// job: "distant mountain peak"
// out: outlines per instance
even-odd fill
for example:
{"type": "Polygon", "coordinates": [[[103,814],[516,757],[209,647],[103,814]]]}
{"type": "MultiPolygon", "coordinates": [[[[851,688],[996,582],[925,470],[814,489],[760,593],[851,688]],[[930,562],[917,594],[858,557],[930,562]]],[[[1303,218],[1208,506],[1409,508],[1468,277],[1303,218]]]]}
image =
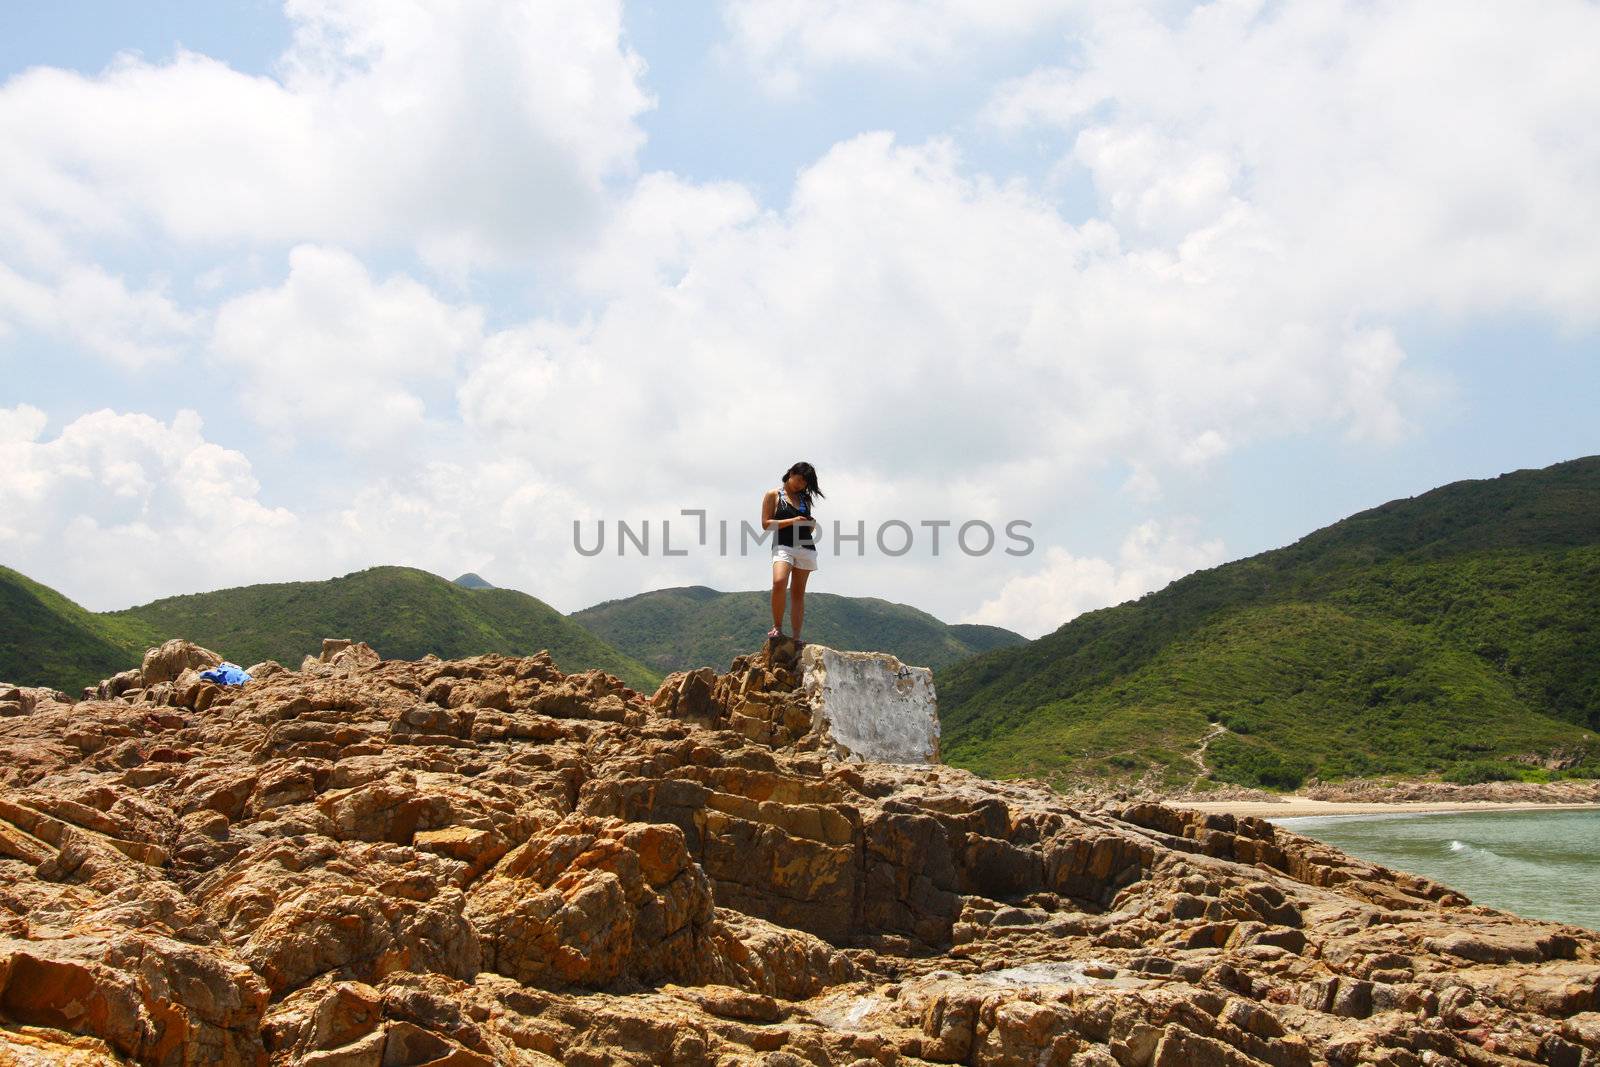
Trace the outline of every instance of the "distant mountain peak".
{"type": "Polygon", "coordinates": [[[491,589],[498,588],[474,572],[467,572],[454,579],[454,584],[471,589],[491,589]]]}

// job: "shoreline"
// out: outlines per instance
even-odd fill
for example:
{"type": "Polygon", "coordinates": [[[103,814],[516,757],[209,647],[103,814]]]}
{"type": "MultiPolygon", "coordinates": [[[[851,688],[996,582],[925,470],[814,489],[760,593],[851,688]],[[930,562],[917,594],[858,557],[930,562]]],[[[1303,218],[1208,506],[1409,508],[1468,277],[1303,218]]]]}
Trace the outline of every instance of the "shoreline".
{"type": "Polygon", "coordinates": [[[1210,813],[1263,818],[1275,822],[1282,819],[1318,817],[1399,814],[1429,814],[1522,811],[1600,810],[1600,802],[1557,802],[1466,800],[1402,801],[1328,801],[1305,798],[1293,798],[1275,802],[1264,802],[1255,800],[1205,801],[1163,800],[1164,805],[1210,813]]]}

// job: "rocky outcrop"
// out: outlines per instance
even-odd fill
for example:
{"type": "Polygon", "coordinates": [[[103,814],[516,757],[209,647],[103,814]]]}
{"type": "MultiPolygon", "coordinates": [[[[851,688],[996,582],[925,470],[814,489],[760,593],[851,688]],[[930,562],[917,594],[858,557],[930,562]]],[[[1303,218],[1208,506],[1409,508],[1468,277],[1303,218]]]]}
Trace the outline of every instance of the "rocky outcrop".
{"type": "Polygon", "coordinates": [[[218,666],[223,659],[215,653],[184,640],[174,639],[147,651],[139,671],[139,684],[145,687],[178,680],[188,670],[198,671],[218,666]]]}
{"type": "Polygon", "coordinates": [[[222,656],[183,639],[172,639],[155,648],[147,650],[139,668],[124,671],[83,690],[83,698],[105,700],[122,696],[154,703],[170,703],[173,689],[179,682],[190,688],[199,683],[198,673],[223,663],[222,656]]]}
{"type": "Polygon", "coordinates": [[[23,687],[0,683],[0,718],[21,716],[31,714],[40,703],[72,703],[71,698],[61,692],[44,687],[23,687]]]}
{"type": "Polygon", "coordinates": [[[241,689],[194,681],[196,652],[178,650],[74,705],[47,693],[0,721],[0,1063],[157,1064],[1043,1064],[1600,1064],[1600,935],[1479,908],[1440,884],[1365,863],[1261,821],[1120,801],[1071,804],[1039,785],[988,782],[960,770],[850,761],[820,741],[799,658],[785,641],[737,659],[729,671],[675,674],[650,698],[599,671],[562,675],[547,655],[388,662],[357,642],[335,642],[296,671],[261,663],[241,689]]]}
{"type": "Polygon", "coordinates": [[[1461,784],[1438,781],[1410,781],[1390,782],[1363,780],[1311,784],[1297,794],[1309,799],[1337,802],[1399,803],[1410,802],[1455,803],[1600,803],[1600,779],[1565,779],[1548,782],[1499,781],[1471,784],[1461,784]]]}

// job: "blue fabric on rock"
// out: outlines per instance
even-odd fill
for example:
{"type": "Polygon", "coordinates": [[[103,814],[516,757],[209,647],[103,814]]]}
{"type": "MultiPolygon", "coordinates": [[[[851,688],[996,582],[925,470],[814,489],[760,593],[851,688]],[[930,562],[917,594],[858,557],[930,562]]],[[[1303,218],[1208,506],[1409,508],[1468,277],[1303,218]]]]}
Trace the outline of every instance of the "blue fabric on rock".
{"type": "Polygon", "coordinates": [[[237,665],[230,662],[224,662],[216,667],[201,672],[200,677],[205,680],[227,686],[239,686],[251,680],[251,676],[237,665]]]}

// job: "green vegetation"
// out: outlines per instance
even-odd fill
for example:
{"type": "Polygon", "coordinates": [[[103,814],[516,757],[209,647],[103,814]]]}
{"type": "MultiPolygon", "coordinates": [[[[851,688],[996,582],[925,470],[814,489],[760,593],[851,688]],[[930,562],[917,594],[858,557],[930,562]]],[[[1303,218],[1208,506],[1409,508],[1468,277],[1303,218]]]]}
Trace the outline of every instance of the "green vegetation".
{"type": "Polygon", "coordinates": [[[120,612],[96,615],[13,572],[0,569],[0,610],[6,636],[0,640],[0,679],[25,684],[48,684],[72,691],[138,663],[144,649],[170,637],[185,637],[244,665],[272,658],[295,668],[305,654],[318,652],[323,636],[351,637],[369,642],[385,658],[417,658],[431,652],[446,658],[493,652],[527,655],[545,648],[564,672],[600,667],[648,693],[660,682],[659,674],[613,648],[538,599],[509,589],[468,589],[432,574],[411,568],[379,567],[327,581],[265,584],[169,598],[120,612]]]}
{"type": "Polygon", "coordinates": [[[52,686],[74,694],[83,686],[138,662],[145,648],[154,642],[152,633],[138,621],[117,619],[92,613],[62,595],[6,567],[0,566],[0,680],[15,684],[52,686]]]}
{"type": "MultiPolygon", "coordinates": [[[[770,590],[723,592],[700,585],[663,589],[600,604],[574,613],[569,617],[610,644],[663,673],[707,665],[725,671],[735,656],[754,650],[771,626],[770,590]]],[[[807,592],[804,631],[805,639],[833,647],[888,651],[909,663],[940,668],[989,649],[1025,643],[1023,636],[999,627],[968,624],[948,625],[921,610],[879,599],[807,592]]],[[[785,631],[791,626],[786,610],[785,631]]]]}
{"type": "MultiPolygon", "coordinates": [[[[387,658],[416,658],[431,652],[447,658],[489,652],[521,654],[547,649],[565,672],[600,666],[642,691],[652,691],[668,671],[710,665],[724,670],[735,656],[758,648],[771,621],[767,591],[724,593],[704,587],[671,588],[598,605],[567,617],[528,594],[495,587],[470,572],[452,581],[411,568],[379,567],[327,581],[263,584],[167,598],[119,612],[96,614],[11,570],[0,570],[0,681],[58,686],[71,692],[138,663],[145,648],[173,636],[189,638],[243,665],[271,658],[294,667],[328,635],[364,639],[387,658]]],[[[939,667],[1025,638],[996,626],[948,625],[914,608],[881,600],[814,593],[807,597],[806,636],[823,644],[892,651],[908,662],[939,667]]]]}
{"type": "Polygon", "coordinates": [[[1443,780],[1459,784],[1477,784],[1489,782],[1517,780],[1520,776],[1512,769],[1504,765],[1488,761],[1477,761],[1460,764],[1444,773],[1443,780]]]}
{"type": "Polygon", "coordinates": [[[1087,614],[1035,642],[980,655],[944,671],[938,679],[947,760],[985,774],[1045,776],[1061,783],[1121,779],[1204,787],[1211,780],[1290,790],[1310,778],[1441,773],[1455,781],[1494,772],[1517,777],[1580,773],[1600,755],[1600,568],[1600,456],[1546,468],[1453,485],[1361,513],[1281,549],[1194,574],[1133,602],[1087,614]],[[1541,763],[1572,765],[1562,773],[1540,768],[1541,763]]]}

